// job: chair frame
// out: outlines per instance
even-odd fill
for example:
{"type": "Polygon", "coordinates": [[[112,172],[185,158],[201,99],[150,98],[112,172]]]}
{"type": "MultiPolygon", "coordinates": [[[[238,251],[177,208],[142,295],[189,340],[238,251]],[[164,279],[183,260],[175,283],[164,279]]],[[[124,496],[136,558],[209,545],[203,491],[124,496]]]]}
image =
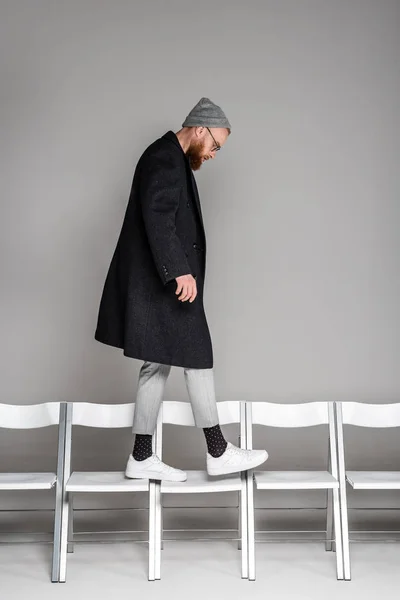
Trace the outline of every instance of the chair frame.
{"type": "MultiPolygon", "coordinates": [[[[332,536],[334,531],[334,545],[336,553],[336,572],[338,580],[343,580],[344,576],[343,567],[342,530],[341,524],[342,516],[339,493],[339,486],[336,429],[335,422],[334,402],[318,402],[287,404],[279,404],[268,402],[261,402],[261,404],[267,405],[282,411],[282,415],[275,420],[260,423],[253,421],[252,410],[253,405],[258,403],[246,402],[246,432],[247,448],[252,449],[253,425],[260,424],[265,426],[280,427],[292,427],[297,428],[318,425],[328,425],[328,471],[337,481],[337,487],[326,488],[328,499],[326,510],[327,516],[326,520],[327,524],[325,542],[326,551],[332,550],[332,536]],[[292,422],[288,425],[283,422],[283,412],[287,413],[291,411],[302,411],[303,422],[292,422]],[[314,409],[326,407],[327,411],[327,420],[319,418],[314,409]],[[307,411],[314,411],[315,415],[311,413],[307,415],[307,411]]],[[[254,581],[256,577],[254,515],[254,470],[248,473],[251,481],[247,488],[248,522],[249,538],[249,580],[254,581]]],[[[310,486],[300,489],[314,489],[310,486]]],[[[294,484],[292,489],[297,489],[294,484]]]]}
{"type": "MultiPolygon", "coordinates": [[[[63,479],[65,452],[65,429],[67,405],[65,402],[48,402],[29,405],[18,405],[0,404],[0,428],[9,429],[37,429],[53,425],[58,425],[57,460],[57,469],[55,475],[56,479],[51,488],[55,487],[56,496],[55,503],[52,554],[51,583],[57,583],[59,578],[60,562],[61,522],[63,485],[63,479]],[[57,419],[51,414],[55,405],[59,407],[57,419]],[[2,412],[4,416],[2,419],[2,412]]],[[[18,487],[12,487],[12,482],[6,489],[11,490],[22,489],[18,487]]],[[[41,489],[29,487],[30,490],[41,489]]]]}
{"type": "MultiPolygon", "coordinates": [[[[344,426],[349,424],[367,427],[400,427],[400,420],[394,422],[393,415],[400,410],[400,403],[384,404],[369,404],[358,402],[312,402],[291,404],[273,404],[286,410],[312,404],[326,405],[328,417],[326,421],[285,425],[265,422],[260,424],[275,427],[305,427],[315,425],[328,425],[328,472],[338,480],[338,487],[327,488],[327,507],[325,547],[327,551],[336,550],[337,580],[351,580],[351,572],[347,498],[346,486],[348,482],[345,460],[344,426]],[[352,416],[352,406],[355,410],[352,416]]],[[[72,435],[74,406],[91,405],[95,403],[67,402],[52,402],[32,405],[17,405],[0,404],[0,428],[11,429],[25,428],[36,429],[54,424],[58,426],[57,459],[57,470],[52,487],[56,488],[51,576],[52,583],[65,582],[67,554],[73,552],[73,501],[75,492],[67,492],[66,488],[71,472],[72,435]],[[57,420],[54,416],[54,404],[59,407],[57,420]],[[48,405],[51,411],[46,414],[48,405]]],[[[239,502],[238,507],[238,549],[242,550],[241,559],[242,577],[254,582],[256,566],[255,556],[254,469],[240,472],[241,489],[237,490],[239,502]]],[[[158,480],[148,480],[149,514],[149,538],[148,581],[161,579],[161,550],[163,546],[163,528],[162,483],[158,480]]],[[[240,421],[227,421],[238,424],[240,429],[239,444],[242,448],[252,449],[253,425],[257,424],[252,417],[252,406],[257,402],[243,401],[218,402],[218,408],[225,404],[240,404],[240,421]]],[[[163,423],[164,406],[168,404],[181,404],[185,406],[189,403],[163,402],[158,415],[156,430],[153,437],[153,451],[162,459],[163,423]]],[[[93,405],[111,411],[115,408],[133,406],[134,402],[125,405],[102,404],[93,405]]],[[[98,425],[98,427],[131,427],[131,422],[120,425],[98,425]]],[[[195,425],[187,422],[175,424],[195,425]]],[[[261,402],[270,405],[274,403],[261,402]]],[[[213,491],[204,493],[219,493],[213,491]]]]}
{"type": "MultiPolygon", "coordinates": [[[[341,506],[342,522],[342,537],[344,572],[344,580],[351,580],[350,546],[348,520],[348,512],[346,484],[352,485],[347,476],[349,472],[346,468],[345,459],[344,425],[351,425],[374,428],[382,427],[389,428],[400,427],[400,403],[379,404],[375,403],[353,402],[344,402],[336,401],[335,406],[337,435],[338,457],[339,483],[340,485],[339,490],[341,506]]],[[[389,486],[381,487],[376,486],[363,489],[398,489],[398,487],[390,487],[390,483],[389,486]]]]}
{"type": "MultiPolygon", "coordinates": [[[[238,512],[238,531],[239,535],[238,548],[241,552],[241,575],[243,579],[248,579],[248,529],[247,506],[247,487],[248,477],[247,472],[240,472],[241,486],[240,490],[237,490],[239,499],[238,512]]],[[[163,531],[162,481],[152,481],[151,493],[154,497],[150,500],[154,516],[154,525],[153,529],[154,535],[154,577],[157,581],[161,579],[161,551],[163,548],[163,531]]],[[[153,438],[155,442],[155,452],[162,460],[163,427],[164,422],[163,418],[165,405],[169,406],[182,404],[182,408],[191,409],[190,405],[186,402],[163,401],[158,415],[156,430],[153,438]]],[[[245,423],[246,413],[244,401],[228,401],[216,403],[220,414],[225,406],[238,404],[239,408],[239,421],[225,421],[225,423],[234,423],[239,425],[240,434],[239,439],[240,447],[246,448],[246,428],[245,423]]],[[[168,421],[169,424],[195,426],[194,421],[190,423],[186,422],[174,422],[168,421]]],[[[218,491],[207,491],[206,493],[218,493],[218,491]]],[[[220,420],[221,424],[225,424],[223,420],[220,420]]],[[[214,478],[217,484],[218,478],[214,478]]]]}
{"type": "MultiPolygon", "coordinates": [[[[73,425],[81,425],[100,428],[132,427],[133,415],[124,415],[125,412],[135,408],[135,403],[113,404],[105,404],[81,402],[68,402],[66,408],[65,431],[65,445],[63,471],[63,482],[61,508],[61,524],[59,570],[58,581],[62,583],[66,582],[67,554],[73,552],[73,499],[75,494],[80,492],[67,490],[68,481],[72,476],[71,469],[72,435],[73,425]],[[73,413],[75,407],[83,411],[86,409],[94,413],[102,410],[107,420],[96,414],[96,419],[92,421],[86,417],[75,423],[73,413]],[[122,416],[117,413],[121,411],[122,416]]],[[[149,498],[149,550],[148,567],[150,579],[154,568],[154,520],[151,516],[154,509],[151,504],[153,497],[151,480],[142,479],[134,481],[148,481],[147,490],[128,490],[124,493],[137,493],[137,491],[146,491],[149,498]]]]}

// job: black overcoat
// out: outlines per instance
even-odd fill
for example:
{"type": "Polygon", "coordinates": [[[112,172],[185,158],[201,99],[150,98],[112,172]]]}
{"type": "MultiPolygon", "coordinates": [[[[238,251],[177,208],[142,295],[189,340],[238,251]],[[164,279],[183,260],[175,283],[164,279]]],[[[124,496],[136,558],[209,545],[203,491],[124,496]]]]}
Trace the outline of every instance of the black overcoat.
{"type": "Polygon", "coordinates": [[[170,130],[147,147],[139,159],[135,170],[129,199],[121,230],[106,278],[100,302],[95,339],[100,342],[123,349],[123,354],[128,357],[170,365],[192,368],[213,368],[212,343],[203,303],[206,261],[206,239],[197,185],[188,159],[174,132],[170,130]],[[193,302],[178,300],[176,277],[190,273],[196,278],[197,296],[193,302]]]}

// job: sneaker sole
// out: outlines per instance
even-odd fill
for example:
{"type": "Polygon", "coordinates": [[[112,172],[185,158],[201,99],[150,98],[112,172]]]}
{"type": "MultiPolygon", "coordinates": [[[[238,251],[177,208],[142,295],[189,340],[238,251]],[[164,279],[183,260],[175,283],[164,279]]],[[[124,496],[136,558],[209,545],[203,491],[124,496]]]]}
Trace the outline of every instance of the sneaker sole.
{"type": "Polygon", "coordinates": [[[132,479],[153,479],[162,481],[183,482],[187,480],[187,475],[164,476],[157,472],[145,471],[147,472],[142,474],[138,473],[133,474],[125,471],[125,477],[132,479]]]}
{"type": "Polygon", "coordinates": [[[219,475],[223,475],[232,473],[241,472],[254,468],[260,465],[265,462],[268,458],[268,453],[267,453],[260,457],[254,458],[254,460],[247,464],[246,468],[225,467],[221,467],[217,469],[207,469],[208,474],[212,476],[219,475]]]}

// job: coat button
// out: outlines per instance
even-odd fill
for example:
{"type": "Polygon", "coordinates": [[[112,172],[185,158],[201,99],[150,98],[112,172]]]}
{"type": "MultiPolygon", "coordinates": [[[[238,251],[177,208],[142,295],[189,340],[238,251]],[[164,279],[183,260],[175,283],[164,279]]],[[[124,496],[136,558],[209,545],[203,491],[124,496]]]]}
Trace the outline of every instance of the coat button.
{"type": "Polygon", "coordinates": [[[193,243],[193,248],[197,249],[195,248],[197,248],[197,244],[195,243],[193,243]]]}

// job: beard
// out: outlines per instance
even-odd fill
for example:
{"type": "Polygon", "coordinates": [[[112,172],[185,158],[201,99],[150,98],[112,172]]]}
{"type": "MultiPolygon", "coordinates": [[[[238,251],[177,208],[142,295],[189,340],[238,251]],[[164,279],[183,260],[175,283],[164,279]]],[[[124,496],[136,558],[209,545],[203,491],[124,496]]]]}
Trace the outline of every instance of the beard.
{"type": "Polygon", "coordinates": [[[204,145],[202,141],[197,141],[193,140],[190,145],[186,153],[189,159],[190,165],[193,171],[199,170],[202,164],[204,157],[205,161],[208,157],[204,150],[204,145]]]}

